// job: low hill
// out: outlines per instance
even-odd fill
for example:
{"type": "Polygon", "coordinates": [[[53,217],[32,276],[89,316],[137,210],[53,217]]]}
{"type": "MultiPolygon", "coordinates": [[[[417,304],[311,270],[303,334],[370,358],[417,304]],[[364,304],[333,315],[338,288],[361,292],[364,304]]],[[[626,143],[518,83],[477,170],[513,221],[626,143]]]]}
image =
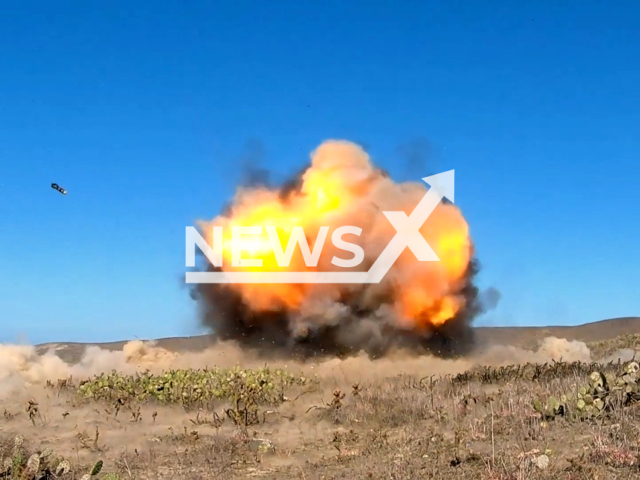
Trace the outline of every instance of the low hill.
{"type": "MultiPolygon", "coordinates": [[[[640,317],[623,317],[604,320],[576,326],[513,327],[479,327],[475,329],[479,343],[486,345],[491,344],[510,345],[533,350],[539,341],[547,337],[552,336],[569,340],[578,340],[587,343],[600,342],[626,335],[640,334],[640,317]]],[[[53,345],[58,351],[58,355],[66,361],[73,363],[79,360],[87,346],[95,346],[112,351],[121,350],[127,341],[104,343],[69,343],[63,342],[42,344],[37,346],[39,352],[43,352],[53,345]]],[[[173,352],[194,352],[201,351],[212,345],[215,338],[211,335],[198,335],[200,336],[164,338],[156,340],[157,346],[173,352]]]]}

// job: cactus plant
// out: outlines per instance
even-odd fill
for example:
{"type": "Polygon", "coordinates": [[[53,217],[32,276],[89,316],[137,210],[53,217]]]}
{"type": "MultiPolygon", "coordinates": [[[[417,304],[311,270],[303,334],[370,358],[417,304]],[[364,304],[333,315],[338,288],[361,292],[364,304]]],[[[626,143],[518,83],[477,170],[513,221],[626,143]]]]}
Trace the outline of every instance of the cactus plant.
{"type": "Polygon", "coordinates": [[[537,398],[533,400],[534,409],[546,420],[554,419],[557,415],[572,419],[587,420],[609,414],[620,399],[623,406],[640,401],[640,365],[636,362],[629,362],[615,375],[598,370],[592,371],[588,377],[587,384],[579,387],[574,401],[569,402],[564,394],[558,401],[555,397],[550,397],[545,403],[537,398]]]}
{"type": "Polygon", "coordinates": [[[567,404],[565,395],[560,400],[552,396],[547,399],[546,403],[543,403],[540,399],[536,398],[533,399],[533,406],[534,410],[541,414],[544,420],[553,420],[557,416],[565,416],[567,409],[566,403],[567,404]]]}
{"type": "Polygon", "coordinates": [[[194,405],[211,400],[227,400],[234,404],[239,401],[252,401],[258,404],[278,404],[282,402],[284,388],[291,385],[304,385],[310,381],[304,377],[297,377],[283,370],[264,368],[256,370],[242,369],[238,367],[230,369],[215,368],[200,370],[177,370],[165,372],[159,375],[154,375],[147,372],[135,375],[123,375],[116,372],[96,376],[92,379],[81,382],[77,391],[86,398],[114,401],[118,399],[123,403],[131,399],[143,401],[152,397],[163,403],[179,403],[186,406],[194,405]]]}

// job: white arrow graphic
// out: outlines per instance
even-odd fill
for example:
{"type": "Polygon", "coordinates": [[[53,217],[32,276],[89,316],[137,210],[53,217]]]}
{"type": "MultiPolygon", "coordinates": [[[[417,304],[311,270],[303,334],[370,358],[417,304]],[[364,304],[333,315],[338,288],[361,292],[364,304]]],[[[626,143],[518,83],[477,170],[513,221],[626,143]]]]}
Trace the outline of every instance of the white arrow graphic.
{"type": "Polygon", "coordinates": [[[396,230],[395,235],[368,272],[187,272],[186,277],[186,283],[297,283],[321,283],[326,284],[353,283],[351,284],[379,283],[389,271],[404,249],[408,247],[414,254],[419,261],[440,261],[438,257],[419,231],[424,223],[444,197],[454,203],[454,169],[421,179],[431,187],[408,217],[403,211],[393,211],[383,212],[387,218],[396,230]]]}

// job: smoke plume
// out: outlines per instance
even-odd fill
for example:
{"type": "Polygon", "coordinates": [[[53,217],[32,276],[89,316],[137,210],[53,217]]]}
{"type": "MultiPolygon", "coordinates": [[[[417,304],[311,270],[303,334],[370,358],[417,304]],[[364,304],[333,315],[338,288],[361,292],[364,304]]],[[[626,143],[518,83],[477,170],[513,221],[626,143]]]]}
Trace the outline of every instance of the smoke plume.
{"type": "MultiPolygon", "coordinates": [[[[198,285],[191,291],[199,306],[202,322],[221,340],[232,340],[266,354],[347,356],[363,351],[376,358],[397,347],[448,356],[467,354],[473,345],[472,321],[482,311],[483,305],[473,281],[478,269],[468,225],[459,208],[444,200],[436,208],[419,231],[440,258],[440,262],[419,262],[408,248],[403,252],[380,284],[256,284],[198,285]]],[[[210,221],[199,221],[201,235],[213,246],[212,226],[223,226],[223,271],[280,271],[266,232],[243,243],[243,258],[262,261],[262,267],[231,267],[231,226],[276,226],[282,251],[286,251],[290,236],[297,225],[303,227],[309,250],[313,253],[320,226],[330,227],[315,268],[306,266],[300,246],[296,246],[287,271],[367,271],[396,232],[383,211],[402,211],[409,216],[428,189],[422,181],[396,183],[385,173],[373,165],[367,153],[358,145],[344,141],[326,141],[312,153],[310,167],[278,189],[263,185],[240,186],[224,212],[210,221]],[[348,240],[364,249],[364,260],[356,268],[337,268],[330,260],[334,257],[349,261],[354,255],[342,252],[331,243],[333,230],[341,226],[356,226],[362,230],[359,236],[348,240]]],[[[203,270],[214,271],[219,268],[205,263],[203,270]]]]}

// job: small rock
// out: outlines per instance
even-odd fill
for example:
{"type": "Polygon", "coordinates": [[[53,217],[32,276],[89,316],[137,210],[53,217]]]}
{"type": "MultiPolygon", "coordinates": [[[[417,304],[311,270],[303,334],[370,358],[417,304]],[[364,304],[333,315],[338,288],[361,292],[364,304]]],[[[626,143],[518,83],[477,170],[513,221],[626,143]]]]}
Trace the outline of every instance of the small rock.
{"type": "Polygon", "coordinates": [[[535,458],[533,462],[536,467],[542,470],[548,468],[550,461],[548,456],[543,454],[535,458]]]}

